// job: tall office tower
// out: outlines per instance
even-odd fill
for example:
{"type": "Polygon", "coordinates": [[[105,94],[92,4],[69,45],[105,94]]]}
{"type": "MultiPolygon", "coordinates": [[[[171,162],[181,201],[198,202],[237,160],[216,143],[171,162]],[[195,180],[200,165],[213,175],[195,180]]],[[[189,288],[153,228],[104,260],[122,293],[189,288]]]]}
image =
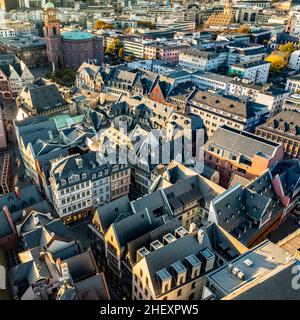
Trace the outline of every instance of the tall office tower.
{"type": "Polygon", "coordinates": [[[0,0],[0,9],[8,11],[13,10],[19,8],[19,1],[17,0],[0,0]]]}

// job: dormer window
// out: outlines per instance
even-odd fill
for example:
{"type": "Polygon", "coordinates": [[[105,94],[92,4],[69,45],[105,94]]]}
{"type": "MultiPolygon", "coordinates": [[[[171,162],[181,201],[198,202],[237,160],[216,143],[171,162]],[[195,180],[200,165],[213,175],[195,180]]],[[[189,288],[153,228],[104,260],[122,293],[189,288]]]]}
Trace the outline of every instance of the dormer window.
{"type": "Polygon", "coordinates": [[[66,184],[66,180],[62,179],[64,180],[61,180],[61,185],[65,185],[66,184]]]}

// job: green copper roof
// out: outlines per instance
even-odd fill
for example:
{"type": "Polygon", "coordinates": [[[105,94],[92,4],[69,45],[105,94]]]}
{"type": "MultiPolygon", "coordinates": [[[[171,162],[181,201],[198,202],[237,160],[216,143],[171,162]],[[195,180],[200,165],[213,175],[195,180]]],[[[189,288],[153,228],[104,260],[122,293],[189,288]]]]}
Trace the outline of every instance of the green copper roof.
{"type": "Polygon", "coordinates": [[[69,32],[65,32],[62,34],[62,38],[66,40],[85,40],[93,38],[93,35],[90,34],[86,32],[80,31],[71,31],[69,32]]]}
{"type": "Polygon", "coordinates": [[[55,8],[54,4],[51,2],[47,2],[44,8],[44,10],[50,9],[51,8],[55,8]]]}
{"type": "Polygon", "coordinates": [[[78,124],[82,124],[83,121],[85,116],[83,115],[74,116],[72,117],[67,114],[60,114],[49,118],[54,120],[58,129],[62,129],[67,128],[70,126],[78,124]]]}

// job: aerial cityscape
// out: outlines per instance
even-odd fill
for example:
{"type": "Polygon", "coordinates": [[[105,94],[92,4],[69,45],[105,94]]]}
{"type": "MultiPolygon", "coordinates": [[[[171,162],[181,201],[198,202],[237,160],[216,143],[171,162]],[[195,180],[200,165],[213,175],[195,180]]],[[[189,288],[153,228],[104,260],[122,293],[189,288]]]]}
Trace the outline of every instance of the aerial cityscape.
{"type": "MultiPolygon", "coordinates": [[[[0,0],[0,300],[50,300],[143,301],[272,300],[300,300],[300,1],[284,0],[0,0]]],[[[118,311],[105,309],[106,315],[118,311]]]]}

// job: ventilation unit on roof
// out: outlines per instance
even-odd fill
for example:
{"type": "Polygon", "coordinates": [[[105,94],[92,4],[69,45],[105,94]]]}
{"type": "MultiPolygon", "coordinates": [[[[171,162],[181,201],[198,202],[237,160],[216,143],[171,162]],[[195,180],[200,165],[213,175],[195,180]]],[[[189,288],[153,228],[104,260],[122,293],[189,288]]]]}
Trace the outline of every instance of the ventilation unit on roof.
{"type": "Polygon", "coordinates": [[[251,259],[247,259],[243,261],[246,266],[251,267],[253,265],[253,261],[249,260],[251,259]]]}
{"type": "Polygon", "coordinates": [[[234,266],[231,270],[231,272],[233,275],[237,275],[240,271],[238,267],[234,266]]]}

